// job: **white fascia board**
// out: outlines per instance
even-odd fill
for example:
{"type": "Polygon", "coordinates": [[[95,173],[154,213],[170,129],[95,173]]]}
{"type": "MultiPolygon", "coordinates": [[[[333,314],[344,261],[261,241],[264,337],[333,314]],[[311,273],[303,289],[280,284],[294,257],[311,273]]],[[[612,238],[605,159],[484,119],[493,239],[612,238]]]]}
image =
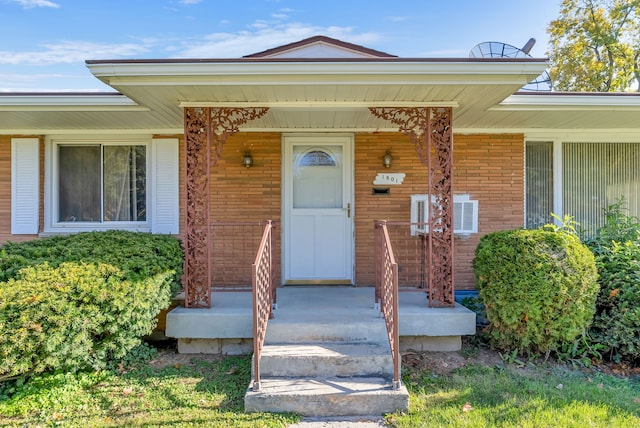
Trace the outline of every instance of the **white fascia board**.
{"type": "Polygon", "coordinates": [[[124,95],[96,94],[76,94],[72,95],[58,94],[14,94],[10,95],[0,95],[0,111],[85,111],[89,110],[96,111],[119,111],[123,110],[132,111],[148,111],[149,109],[141,106],[131,99],[124,95]]]}
{"type": "Polygon", "coordinates": [[[564,93],[555,95],[551,93],[543,95],[520,95],[516,94],[508,97],[498,105],[488,109],[494,111],[541,111],[548,110],[552,111],[561,110],[640,110],[640,96],[635,96],[627,94],[577,94],[573,95],[564,93]]]}
{"type": "Polygon", "coordinates": [[[27,128],[21,129],[18,128],[14,129],[0,129],[0,135],[8,135],[12,136],[19,135],[28,135],[65,136],[84,136],[89,134],[93,136],[98,135],[124,137],[128,136],[166,135],[168,136],[181,135],[185,132],[183,128],[160,128],[138,129],[69,129],[27,128]]]}
{"type": "Polygon", "coordinates": [[[610,128],[593,128],[589,129],[585,128],[576,129],[556,128],[524,128],[520,127],[508,128],[504,127],[488,128],[464,128],[460,127],[456,128],[454,123],[454,134],[524,134],[525,139],[534,140],[548,140],[559,139],[565,141],[582,141],[586,142],[593,141],[617,141],[621,142],[632,141],[640,141],[640,128],[618,128],[614,129],[610,128]]]}
{"type": "Polygon", "coordinates": [[[530,130],[525,133],[525,139],[533,141],[546,141],[575,142],[640,142],[640,129],[619,129],[582,129],[573,131],[565,130],[530,130]]]}
{"type": "Polygon", "coordinates": [[[192,77],[205,76],[209,77],[220,76],[290,76],[294,75],[305,76],[364,76],[368,75],[397,76],[397,80],[404,80],[408,75],[427,76],[446,76],[453,81],[460,80],[455,76],[462,76],[465,81],[473,80],[470,76],[478,77],[479,83],[495,76],[496,80],[519,83],[528,76],[532,78],[542,73],[547,67],[547,61],[502,62],[444,61],[440,62],[428,61],[381,61],[379,62],[249,62],[185,63],[106,63],[88,64],[87,66],[95,76],[108,83],[114,80],[120,84],[131,81],[131,83],[142,80],[162,81],[162,78],[192,77]],[[124,79],[128,77],[137,79],[124,79]]]}
{"type": "Polygon", "coordinates": [[[189,107],[216,107],[239,108],[264,107],[275,108],[298,108],[312,110],[333,109],[353,109],[375,107],[450,107],[455,108],[459,107],[459,103],[456,101],[446,101],[416,102],[400,102],[396,101],[378,102],[369,102],[331,101],[308,101],[258,102],[195,102],[183,101],[178,104],[180,108],[189,107]]]}

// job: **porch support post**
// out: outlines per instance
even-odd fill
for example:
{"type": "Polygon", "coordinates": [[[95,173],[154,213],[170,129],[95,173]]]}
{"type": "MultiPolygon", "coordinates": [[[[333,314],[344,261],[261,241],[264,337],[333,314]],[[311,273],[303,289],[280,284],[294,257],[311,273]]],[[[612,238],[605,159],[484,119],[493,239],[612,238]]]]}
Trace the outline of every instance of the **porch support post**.
{"type": "Polygon", "coordinates": [[[454,277],[453,254],[454,237],[453,232],[453,148],[452,107],[423,107],[421,108],[369,108],[373,115],[397,124],[401,132],[410,137],[415,146],[416,152],[422,164],[428,168],[428,194],[431,201],[429,221],[428,248],[428,297],[430,306],[454,306],[454,277]]]}
{"type": "Polygon", "coordinates": [[[212,237],[210,213],[210,179],[211,167],[217,164],[228,136],[238,132],[240,125],[262,116],[267,112],[268,108],[199,108],[185,107],[184,112],[184,134],[185,154],[183,171],[185,187],[184,201],[185,213],[185,229],[184,248],[185,252],[184,273],[185,307],[211,307],[211,241],[212,237]]]}

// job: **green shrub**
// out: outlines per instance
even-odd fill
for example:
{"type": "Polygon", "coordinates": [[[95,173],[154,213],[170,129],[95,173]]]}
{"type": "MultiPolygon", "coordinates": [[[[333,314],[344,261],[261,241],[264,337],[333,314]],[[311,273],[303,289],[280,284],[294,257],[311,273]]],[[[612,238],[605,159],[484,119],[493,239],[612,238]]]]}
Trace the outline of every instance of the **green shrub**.
{"type": "Polygon", "coordinates": [[[65,236],[58,236],[18,243],[7,243],[0,251],[0,281],[5,281],[16,276],[24,266],[34,266],[46,262],[55,267],[64,262],[103,263],[116,266],[125,272],[127,277],[132,280],[149,277],[170,270],[174,270],[172,292],[179,290],[182,273],[183,255],[179,241],[171,236],[121,231],[108,231],[104,232],[88,232],[65,236]]]}
{"type": "Polygon", "coordinates": [[[0,282],[0,379],[51,370],[76,370],[90,367],[98,369],[125,357],[140,341],[141,336],[151,333],[155,325],[157,314],[169,304],[182,269],[182,252],[179,241],[174,238],[129,232],[90,232],[71,236],[50,238],[18,244],[8,244],[0,252],[0,271],[6,279],[0,282]]]}
{"type": "Polygon", "coordinates": [[[21,375],[30,372],[40,372],[50,369],[75,370],[82,368],[104,368],[108,362],[125,356],[130,349],[139,344],[141,336],[151,333],[156,315],[170,303],[170,277],[174,276],[171,271],[136,281],[127,280],[118,268],[104,264],[61,263],[57,268],[45,263],[34,267],[27,267],[20,271],[20,279],[13,279],[0,284],[0,377],[21,375]]]}
{"type": "Polygon", "coordinates": [[[596,258],[599,275],[600,291],[598,295],[596,306],[596,313],[591,330],[591,335],[596,342],[604,345],[604,352],[609,354],[610,358],[616,360],[620,359],[635,360],[640,360],[640,241],[627,241],[623,243],[612,242],[608,247],[600,247],[600,252],[596,258]]]}
{"type": "Polygon", "coordinates": [[[555,350],[564,342],[572,341],[587,328],[594,314],[595,301],[598,290],[596,269],[593,255],[575,234],[560,230],[541,230],[516,230],[495,232],[484,236],[477,247],[473,265],[480,296],[485,305],[487,317],[490,322],[487,333],[494,347],[530,355],[537,355],[555,350]]]}
{"type": "Polygon", "coordinates": [[[598,270],[600,291],[596,303],[596,314],[586,339],[578,344],[575,348],[578,353],[596,349],[600,358],[607,357],[612,360],[624,359],[637,362],[640,358],[640,218],[628,215],[625,200],[622,196],[604,210],[605,224],[592,236],[585,237],[585,242],[594,253],[598,270]]]}
{"type": "Polygon", "coordinates": [[[486,311],[485,306],[479,297],[465,297],[460,300],[460,304],[474,312],[476,315],[476,326],[484,326],[489,325],[486,316],[486,311]]]}
{"type": "Polygon", "coordinates": [[[595,236],[588,236],[583,239],[586,245],[593,251],[596,256],[602,252],[608,252],[613,242],[617,242],[621,243],[629,241],[636,241],[640,240],[640,220],[636,217],[628,215],[628,211],[624,197],[620,197],[617,201],[603,210],[605,221],[604,225],[597,230],[595,236]]]}

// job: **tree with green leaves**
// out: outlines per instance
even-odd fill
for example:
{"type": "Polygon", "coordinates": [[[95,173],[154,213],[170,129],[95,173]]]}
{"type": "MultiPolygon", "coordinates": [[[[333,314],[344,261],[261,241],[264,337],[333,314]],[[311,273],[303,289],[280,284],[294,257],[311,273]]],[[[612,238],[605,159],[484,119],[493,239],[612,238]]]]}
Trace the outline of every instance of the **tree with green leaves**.
{"type": "Polygon", "coordinates": [[[637,91],[640,80],[640,0],[562,0],[559,17],[549,24],[548,31],[550,37],[548,53],[551,65],[550,73],[555,90],[566,91],[606,92],[637,91]]]}

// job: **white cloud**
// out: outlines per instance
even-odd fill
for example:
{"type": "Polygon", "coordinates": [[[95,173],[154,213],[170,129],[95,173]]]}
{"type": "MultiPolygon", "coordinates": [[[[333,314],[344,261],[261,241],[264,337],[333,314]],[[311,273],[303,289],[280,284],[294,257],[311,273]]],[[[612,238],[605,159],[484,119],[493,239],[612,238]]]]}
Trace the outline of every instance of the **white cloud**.
{"type": "Polygon", "coordinates": [[[187,5],[196,4],[201,2],[203,0],[180,0],[180,3],[187,5]]]}
{"type": "Polygon", "coordinates": [[[342,27],[334,26],[324,27],[301,23],[272,24],[265,21],[256,21],[249,26],[250,30],[236,33],[214,33],[207,35],[200,39],[192,39],[183,41],[183,46],[177,58],[238,58],[244,55],[255,53],[317,35],[323,35],[353,43],[366,45],[380,40],[380,35],[371,32],[356,34],[352,27],[342,27]]]}
{"type": "Polygon", "coordinates": [[[39,7],[44,7],[59,8],[60,5],[51,1],[47,0],[9,0],[12,2],[17,3],[26,9],[34,8],[39,7]]]}
{"type": "Polygon", "coordinates": [[[447,50],[434,50],[425,52],[418,56],[425,57],[441,57],[460,58],[467,57],[470,49],[449,49],[447,50]]]}
{"type": "Polygon", "coordinates": [[[77,73],[72,70],[67,71],[61,70],[61,72],[36,74],[22,73],[0,73],[0,81],[2,84],[0,87],[0,93],[15,92],[93,92],[114,90],[101,83],[87,71],[83,73],[77,73]]]}
{"type": "Polygon", "coordinates": [[[142,54],[150,50],[148,44],[137,44],[133,43],[121,44],[112,44],[83,41],[63,41],[59,43],[42,44],[42,51],[20,52],[0,51],[0,64],[22,65],[46,65],[68,63],[81,63],[88,59],[103,59],[129,57],[142,54]]]}
{"type": "Polygon", "coordinates": [[[410,17],[406,16],[388,16],[387,15],[386,20],[393,22],[402,22],[406,21],[410,19],[410,17]]]}

